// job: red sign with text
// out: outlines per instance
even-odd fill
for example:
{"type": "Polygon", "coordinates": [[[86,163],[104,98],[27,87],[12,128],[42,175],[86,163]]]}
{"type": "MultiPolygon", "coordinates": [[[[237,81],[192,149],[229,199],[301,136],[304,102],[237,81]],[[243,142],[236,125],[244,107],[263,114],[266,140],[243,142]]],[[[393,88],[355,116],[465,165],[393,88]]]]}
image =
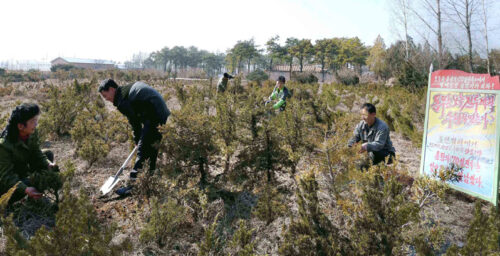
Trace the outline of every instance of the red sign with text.
{"type": "Polygon", "coordinates": [[[431,84],[430,82],[431,88],[435,88],[469,90],[500,90],[500,85],[499,76],[491,76],[487,74],[472,74],[457,70],[439,70],[432,73],[431,84]]]}

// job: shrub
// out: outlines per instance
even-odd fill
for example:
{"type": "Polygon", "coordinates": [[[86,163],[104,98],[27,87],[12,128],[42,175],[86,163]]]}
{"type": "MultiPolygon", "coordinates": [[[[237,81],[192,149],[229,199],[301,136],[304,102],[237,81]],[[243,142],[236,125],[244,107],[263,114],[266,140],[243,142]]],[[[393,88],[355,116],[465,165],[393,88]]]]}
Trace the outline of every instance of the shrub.
{"type": "Polygon", "coordinates": [[[335,76],[338,82],[339,81],[341,84],[346,85],[355,85],[359,83],[359,77],[355,71],[347,68],[343,68],[335,73],[335,76]]]}
{"type": "Polygon", "coordinates": [[[34,173],[30,176],[30,182],[34,187],[38,188],[40,192],[44,193],[43,192],[51,194],[56,198],[56,202],[59,202],[59,191],[62,187],[62,180],[59,172],[42,170],[42,171],[34,173]]]}
{"type": "MultiPolygon", "coordinates": [[[[280,138],[276,131],[276,127],[273,119],[269,120],[265,120],[261,120],[261,127],[255,126],[253,132],[255,137],[250,141],[244,149],[239,152],[238,157],[239,161],[235,168],[235,170],[241,174],[248,172],[252,173],[254,176],[252,181],[260,185],[263,177],[266,177],[267,182],[270,183],[274,181],[275,172],[285,171],[289,164],[287,152],[280,148],[280,138]]],[[[257,123],[259,120],[252,120],[257,123]]]]}
{"type": "Polygon", "coordinates": [[[12,92],[14,88],[12,86],[9,86],[5,87],[1,87],[0,90],[0,97],[6,96],[7,95],[11,95],[12,92]]]}
{"type": "Polygon", "coordinates": [[[42,73],[40,71],[32,69],[30,69],[25,75],[25,81],[35,82],[40,81],[43,79],[42,73]]]}
{"type": "Polygon", "coordinates": [[[423,120],[425,117],[425,108],[421,107],[422,102],[425,98],[425,91],[423,90],[413,94],[403,88],[394,87],[390,90],[382,94],[382,102],[377,107],[377,116],[379,117],[387,123],[390,129],[401,133],[404,137],[409,139],[416,145],[420,145],[423,131],[417,128],[415,120],[423,120]]]}
{"type": "Polygon", "coordinates": [[[238,137],[237,133],[238,117],[235,110],[236,106],[234,97],[228,94],[219,94],[215,102],[216,106],[216,114],[214,122],[215,139],[219,149],[225,159],[224,168],[224,174],[229,172],[231,158],[235,151],[238,145],[238,137]]]}
{"type": "Polygon", "coordinates": [[[58,70],[67,71],[74,69],[79,69],[76,66],[68,64],[56,64],[58,65],[54,65],[50,67],[51,72],[57,72],[58,70]]]}
{"type": "Polygon", "coordinates": [[[397,77],[399,84],[406,87],[415,88],[425,87],[427,84],[427,74],[422,72],[418,70],[409,62],[405,62],[402,67],[402,69],[398,72],[397,77]]]}
{"type": "Polygon", "coordinates": [[[306,157],[313,151],[313,146],[309,139],[314,120],[310,116],[306,114],[307,108],[299,103],[301,102],[290,100],[287,103],[287,110],[281,113],[276,119],[277,125],[276,132],[280,140],[280,148],[286,152],[288,158],[287,160],[288,164],[291,168],[291,174],[295,175],[299,161],[304,157],[306,157]]]}
{"type": "Polygon", "coordinates": [[[340,235],[339,231],[321,210],[318,197],[319,187],[313,172],[309,172],[302,177],[299,181],[299,187],[296,192],[299,211],[299,215],[297,219],[292,216],[289,226],[285,228],[283,234],[284,240],[279,249],[280,255],[349,255],[353,252],[349,247],[348,240],[340,235]]]}
{"type": "MultiPolygon", "coordinates": [[[[436,196],[445,199],[443,193],[448,187],[446,183],[422,178],[413,183],[404,181],[407,175],[397,169],[396,163],[391,166],[373,166],[366,172],[357,172],[358,178],[356,178],[354,194],[357,198],[350,201],[359,202],[352,206],[350,210],[344,212],[353,219],[353,225],[350,231],[350,239],[353,247],[362,254],[371,255],[389,255],[402,253],[407,245],[412,245],[420,255],[437,253],[443,245],[444,239],[444,229],[437,223],[429,222],[422,208],[429,204],[429,198],[436,196]]],[[[439,175],[447,181],[455,180],[457,169],[449,169],[446,174],[439,175]]]]}
{"type": "Polygon", "coordinates": [[[120,143],[124,143],[128,141],[133,145],[133,138],[132,129],[130,129],[130,125],[128,121],[125,116],[118,111],[113,111],[107,116],[106,121],[107,137],[112,141],[120,143]]]}
{"type": "Polygon", "coordinates": [[[123,251],[131,251],[131,244],[128,239],[119,244],[112,244],[111,241],[116,229],[114,225],[110,227],[100,225],[94,207],[85,194],[81,192],[79,197],[73,196],[70,192],[70,187],[67,183],[64,188],[64,196],[56,216],[56,224],[54,228],[49,230],[43,226],[30,241],[26,240],[19,234],[12,221],[13,218],[3,219],[5,230],[5,234],[7,237],[6,250],[8,255],[97,255],[122,255],[123,251]]]}
{"type": "Polygon", "coordinates": [[[261,85],[261,82],[269,79],[269,75],[264,71],[260,69],[258,69],[250,73],[246,76],[246,79],[253,82],[257,82],[258,85],[261,85]]]}
{"type": "Polygon", "coordinates": [[[159,247],[165,247],[177,233],[188,225],[186,218],[187,209],[170,198],[162,204],[156,197],[151,200],[151,212],[147,224],[141,232],[140,239],[144,244],[150,241],[154,241],[159,247]]]}
{"type": "Polygon", "coordinates": [[[455,244],[447,250],[446,255],[496,255],[500,254],[500,222],[497,209],[495,207],[491,207],[490,214],[484,214],[481,208],[481,201],[476,201],[473,212],[474,216],[467,232],[465,245],[459,249],[455,244]]]}
{"type": "Polygon", "coordinates": [[[232,241],[230,243],[230,248],[232,252],[230,255],[241,256],[251,256],[255,255],[254,252],[255,242],[252,242],[252,237],[255,229],[251,229],[245,221],[241,220],[239,222],[239,226],[235,233],[234,233],[232,241]]]}
{"type": "Polygon", "coordinates": [[[200,176],[200,183],[206,184],[209,167],[213,160],[212,156],[217,153],[217,147],[214,140],[213,121],[213,117],[204,114],[205,107],[200,99],[194,99],[185,104],[181,110],[177,111],[173,111],[168,123],[160,128],[162,135],[162,140],[159,146],[160,152],[166,153],[167,163],[165,169],[168,174],[172,174],[178,172],[189,174],[193,172],[193,167],[197,170],[200,176]]]}
{"type": "Polygon", "coordinates": [[[241,94],[245,91],[243,86],[242,85],[242,77],[239,75],[237,75],[232,81],[232,86],[228,86],[228,91],[233,94],[241,94]]]}
{"type": "MultiPolygon", "coordinates": [[[[75,144],[77,155],[88,162],[90,167],[97,161],[106,157],[110,150],[108,132],[113,125],[113,123],[107,121],[106,108],[98,106],[95,102],[85,107],[82,111],[79,112],[74,121],[73,127],[71,128],[70,132],[72,140],[75,144]]],[[[98,100],[102,100],[99,97],[98,100]]]]}
{"type": "Polygon", "coordinates": [[[8,119],[9,116],[6,114],[4,115],[0,115],[0,130],[2,130],[6,127],[8,119]]]}
{"type": "Polygon", "coordinates": [[[404,193],[405,186],[397,181],[396,176],[388,173],[389,169],[385,168],[372,167],[369,171],[361,174],[361,179],[356,184],[361,193],[357,196],[361,201],[358,207],[352,212],[353,224],[353,229],[350,233],[352,243],[356,250],[367,255],[392,255],[394,248],[401,245],[404,241],[403,232],[408,223],[417,222],[419,219],[419,208],[417,204],[408,197],[407,193],[404,193]]]}
{"type": "Polygon", "coordinates": [[[283,195],[279,194],[276,188],[274,188],[270,185],[266,185],[260,194],[256,207],[253,210],[253,215],[259,219],[266,222],[266,225],[268,225],[274,221],[277,217],[282,216],[286,213],[286,207],[283,202],[283,195]]]}
{"type": "Polygon", "coordinates": [[[217,232],[218,222],[219,216],[218,214],[215,218],[214,222],[206,228],[205,227],[205,232],[204,237],[200,244],[199,245],[200,250],[199,248],[198,256],[202,256],[219,255],[222,250],[222,241],[221,241],[217,232]]]}
{"type": "Polygon", "coordinates": [[[42,102],[42,110],[44,113],[44,118],[41,118],[39,127],[42,136],[49,135],[61,136],[69,133],[78,114],[89,103],[91,95],[92,88],[94,88],[95,81],[80,84],[75,80],[72,86],[62,88],[51,86],[49,92],[48,99],[46,102],[42,102]]]}
{"type": "MultiPolygon", "coordinates": [[[[138,174],[137,181],[135,185],[134,194],[136,194],[142,199],[146,201],[153,197],[158,197],[162,195],[165,191],[163,186],[162,179],[155,175],[149,171],[143,171],[138,174]]],[[[148,170],[149,168],[148,164],[145,164],[143,170],[148,170]]]]}
{"type": "Polygon", "coordinates": [[[292,75],[292,79],[290,80],[296,81],[301,84],[313,84],[318,82],[318,79],[314,74],[310,73],[294,72],[292,75]]]}

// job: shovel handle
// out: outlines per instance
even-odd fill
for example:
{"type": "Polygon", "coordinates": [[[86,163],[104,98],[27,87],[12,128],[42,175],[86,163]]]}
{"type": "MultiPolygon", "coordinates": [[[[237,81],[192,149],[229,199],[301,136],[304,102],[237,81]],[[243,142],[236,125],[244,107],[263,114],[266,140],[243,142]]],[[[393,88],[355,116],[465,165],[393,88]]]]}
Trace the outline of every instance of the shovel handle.
{"type": "Polygon", "coordinates": [[[138,149],[136,145],[129,155],[121,167],[117,172],[114,177],[115,177],[115,179],[121,174],[126,167],[126,166],[129,162],[137,150],[138,149]]]}

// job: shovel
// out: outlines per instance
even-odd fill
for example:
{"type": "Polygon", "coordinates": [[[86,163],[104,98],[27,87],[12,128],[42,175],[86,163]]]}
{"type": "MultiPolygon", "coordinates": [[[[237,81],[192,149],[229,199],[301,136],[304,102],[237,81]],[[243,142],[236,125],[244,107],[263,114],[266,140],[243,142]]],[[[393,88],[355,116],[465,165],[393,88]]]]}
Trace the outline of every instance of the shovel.
{"type": "Polygon", "coordinates": [[[134,154],[137,150],[137,146],[136,146],[129,155],[121,167],[116,173],[115,175],[108,178],[105,183],[101,186],[100,190],[102,193],[102,195],[104,195],[110,192],[113,188],[120,180],[119,178],[118,178],[126,167],[126,166],[129,162],[134,154]]]}

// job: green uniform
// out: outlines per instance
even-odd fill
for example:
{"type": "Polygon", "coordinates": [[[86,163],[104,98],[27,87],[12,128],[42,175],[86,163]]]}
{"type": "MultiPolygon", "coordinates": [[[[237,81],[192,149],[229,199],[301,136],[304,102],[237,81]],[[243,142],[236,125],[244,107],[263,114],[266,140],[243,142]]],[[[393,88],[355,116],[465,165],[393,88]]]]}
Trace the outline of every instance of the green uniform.
{"type": "Polygon", "coordinates": [[[272,93],[269,97],[269,101],[277,99],[280,100],[273,105],[273,109],[280,109],[280,111],[283,111],[285,109],[286,105],[286,98],[290,97],[290,95],[288,90],[284,85],[282,89],[280,89],[277,87],[275,87],[272,93]]]}
{"type": "Polygon", "coordinates": [[[36,131],[24,143],[21,139],[14,143],[4,138],[0,138],[0,193],[2,194],[6,192],[19,181],[22,181],[18,186],[14,197],[24,196],[25,190],[28,186],[34,186],[41,192],[47,188],[37,187],[38,182],[34,178],[47,172],[49,162],[46,156],[40,148],[38,135],[36,131]]]}

